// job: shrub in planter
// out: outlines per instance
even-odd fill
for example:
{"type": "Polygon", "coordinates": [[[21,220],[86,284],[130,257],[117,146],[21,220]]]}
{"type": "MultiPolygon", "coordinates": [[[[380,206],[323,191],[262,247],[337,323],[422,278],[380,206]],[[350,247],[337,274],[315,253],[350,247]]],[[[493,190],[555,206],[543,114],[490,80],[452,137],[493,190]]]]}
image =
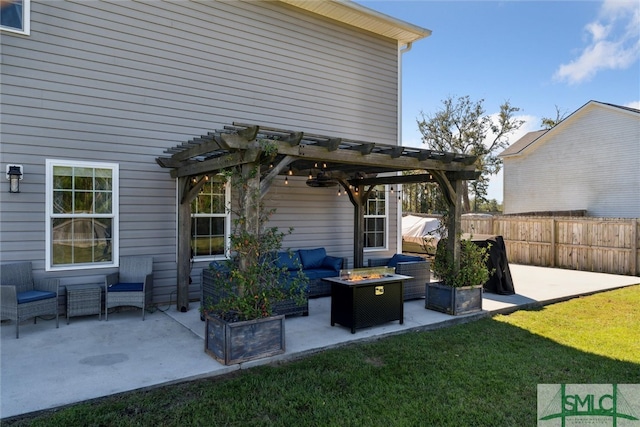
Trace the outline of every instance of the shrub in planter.
{"type": "Polygon", "coordinates": [[[476,245],[470,240],[461,240],[460,263],[459,271],[455,271],[454,265],[453,254],[447,250],[447,238],[440,241],[437,247],[436,254],[432,265],[432,269],[435,275],[441,280],[444,285],[454,287],[464,287],[469,286],[474,287],[481,286],[488,280],[490,273],[487,267],[487,263],[490,247],[482,248],[476,245]]]}
{"type": "Polygon", "coordinates": [[[284,316],[274,316],[274,306],[282,301],[293,300],[302,305],[307,301],[306,291],[309,281],[301,271],[296,275],[292,275],[277,262],[277,252],[281,250],[283,238],[288,234],[266,225],[274,210],[264,210],[258,189],[248,184],[248,180],[254,178],[258,172],[256,167],[247,177],[237,173],[232,175],[238,208],[231,210],[233,221],[233,230],[230,237],[231,258],[212,267],[212,279],[216,296],[203,302],[202,308],[206,323],[205,351],[224,363],[235,363],[284,352],[284,316]],[[247,215],[242,206],[247,203],[257,207],[257,216],[253,225],[247,215]],[[224,355],[224,351],[231,351],[233,355],[224,355]],[[264,322],[268,318],[276,320],[275,322],[264,322]],[[249,322],[242,326],[238,322],[249,322]],[[232,349],[235,344],[239,349],[232,349]],[[243,354],[247,357],[237,357],[243,354]]]}
{"type": "Polygon", "coordinates": [[[425,308],[439,311],[454,315],[465,314],[482,310],[482,286],[488,279],[490,273],[486,265],[489,254],[489,248],[482,248],[476,245],[470,240],[461,240],[460,267],[456,270],[452,254],[447,249],[447,239],[442,239],[438,245],[432,267],[434,273],[440,281],[426,284],[425,295],[425,308]]]}

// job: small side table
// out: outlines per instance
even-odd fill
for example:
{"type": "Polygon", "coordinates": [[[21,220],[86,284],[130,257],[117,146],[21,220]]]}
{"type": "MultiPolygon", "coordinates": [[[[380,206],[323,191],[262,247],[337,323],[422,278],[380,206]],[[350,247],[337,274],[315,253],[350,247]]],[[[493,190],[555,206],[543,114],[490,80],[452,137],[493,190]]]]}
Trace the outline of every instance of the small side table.
{"type": "Polygon", "coordinates": [[[89,315],[96,314],[99,316],[99,320],[101,320],[101,314],[102,286],[98,284],[81,284],[77,285],[66,285],[67,311],[67,324],[69,324],[69,318],[73,316],[89,315]]]}

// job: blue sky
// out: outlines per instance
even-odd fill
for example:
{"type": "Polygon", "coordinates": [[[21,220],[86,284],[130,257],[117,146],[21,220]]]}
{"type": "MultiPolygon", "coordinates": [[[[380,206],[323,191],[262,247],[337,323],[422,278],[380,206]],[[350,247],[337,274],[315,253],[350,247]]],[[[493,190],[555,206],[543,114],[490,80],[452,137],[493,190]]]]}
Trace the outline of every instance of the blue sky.
{"type": "MultiPolygon", "coordinates": [[[[592,100],[640,108],[640,4],[639,0],[593,1],[504,1],[356,0],[361,5],[432,31],[432,35],[413,44],[411,50],[403,55],[403,87],[402,120],[403,145],[422,147],[416,121],[421,112],[432,114],[441,108],[443,98],[469,95],[473,101],[484,99],[486,114],[496,113],[503,102],[508,100],[512,105],[521,109],[519,114],[526,122],[518,133],[509,138],[512,143],[527,132],[540,129],[541,117],[556,117],[556,105],[562,114],[568,115],[592,100]]],[[[502,173],[491,179],[488,197],[502,201],[502,173]]]]}

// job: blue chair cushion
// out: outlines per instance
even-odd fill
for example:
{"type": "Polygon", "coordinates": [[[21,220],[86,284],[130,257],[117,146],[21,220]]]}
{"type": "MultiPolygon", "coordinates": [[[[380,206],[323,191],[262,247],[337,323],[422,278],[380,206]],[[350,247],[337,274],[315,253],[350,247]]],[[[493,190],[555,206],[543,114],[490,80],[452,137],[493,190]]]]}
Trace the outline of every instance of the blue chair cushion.
{"type": "Polygon", "coordinates": [[[108,290],[110,292],[141,292],[143,289],[143,283],[117,283],[115,284],[109,285],[108,290]]]}
{"type": "Polygon", "coordinates": [[[387,264],[388,267],[396,268],[398,262],[407,262],[420,261],[424,261],[424,259],[420,257],[401,254],[395,254],[389,261],[387,264]]]}
{"type": "Polygon", "coordinates": [[[53,292],[33,290],[17,293],[17,300],[18,304],[28,303],[32,302],[56,297],[56,294],[53,292]]]}
{"type": "Polygon", "coordinates": [[[289,252],[278,252],[277,256],[276,263],[278,267],[286,267],[288,271],[298,270],[302,264],[298,251],[294,251],[290,254],[289,252]]]}
{"type": "Polygon", "coordinates": [[[343,260],[341,258],[330,256],[326,256],[323,261],[321,267],[324,268],[329,269],[333,271],[338,275],[339,275],[343,260]]]}
{"type": "Polygon", "coordinates": [[[302,262],[304,270],[318,268],[322,267],[322,263],[326,256],[326,252],[325,248],[318,248],[316,249],[300,249],[299,252],[302,262]]]}

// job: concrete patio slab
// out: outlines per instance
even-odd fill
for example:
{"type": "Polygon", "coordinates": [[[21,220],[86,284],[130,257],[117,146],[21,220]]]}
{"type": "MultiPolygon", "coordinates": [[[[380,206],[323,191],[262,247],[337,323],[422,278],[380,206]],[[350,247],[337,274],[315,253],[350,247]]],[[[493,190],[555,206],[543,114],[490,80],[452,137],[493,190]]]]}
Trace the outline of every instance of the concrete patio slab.
{"type": "Polygon", "coordinates": [[[67,405],[114,394],[222,374],[256,365],[297,358],[316,352],[358,341],[369,340],[413,330],[427,330],[472,320],[495,313],[511,311],[534,304],[546,304],[579,296],[640,283],[639,277],[604,274],[516,265],[510,265],[516,294],[507,296],[485,293],[483,300],[484,311],[478,315],[452,316],[424,309],[424,300],[407,301],[404,305],[404,325],[396,321],[351,333],[349,328],[330,325],[330,298],[311,299],[309,316],[288,318],[285,324],[286,354],[228,367],[221,365],[204,352],[204,323],[200,319],[197,303],[192,303],[189,311],[181,314],[172,307],[148,315],[145,321],[140,320],[139,311],[127,311],[110,315],[108,322],[93,316],[72,318],[69,326],[62,318],[58,330],[52,320],[40,320],[34,325],[30,320],[21,325],[20,339],[15,339],[15,325],[3,323],[0,329],[0,419],[67,405]]]}

